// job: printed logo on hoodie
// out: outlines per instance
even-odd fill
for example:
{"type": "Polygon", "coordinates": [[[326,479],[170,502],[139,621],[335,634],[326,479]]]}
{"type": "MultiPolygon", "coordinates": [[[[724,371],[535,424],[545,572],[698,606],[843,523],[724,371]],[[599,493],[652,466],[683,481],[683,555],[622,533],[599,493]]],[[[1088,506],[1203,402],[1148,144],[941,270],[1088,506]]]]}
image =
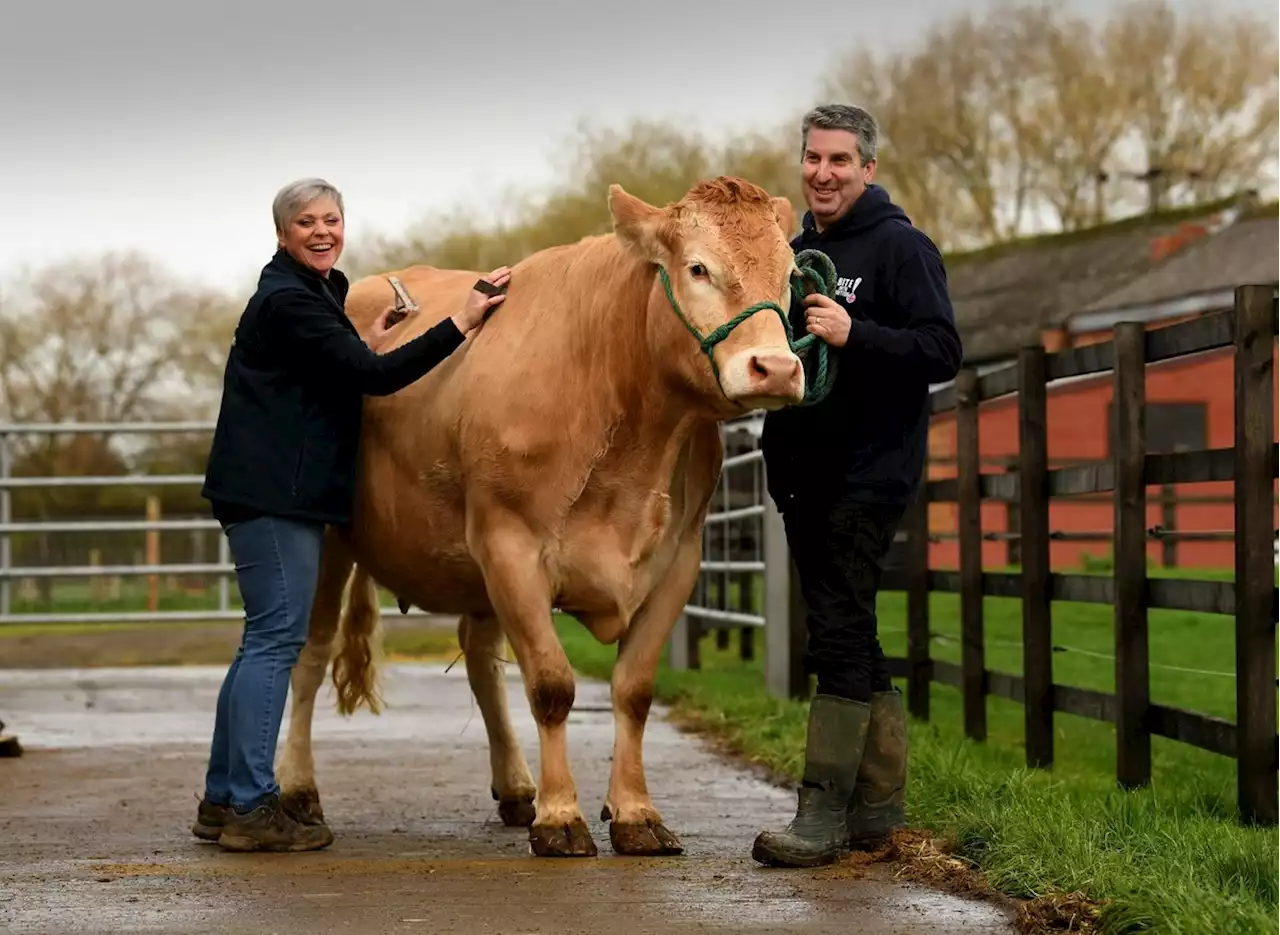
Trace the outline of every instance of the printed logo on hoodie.
{"type": "Polygon", "coordinates": [[[836,296],[845,300],[850,303],[856,301],[856,291],[862,280],[862,276],[855,279],[845,277],[839,277],[834,291],[836,296]]]}

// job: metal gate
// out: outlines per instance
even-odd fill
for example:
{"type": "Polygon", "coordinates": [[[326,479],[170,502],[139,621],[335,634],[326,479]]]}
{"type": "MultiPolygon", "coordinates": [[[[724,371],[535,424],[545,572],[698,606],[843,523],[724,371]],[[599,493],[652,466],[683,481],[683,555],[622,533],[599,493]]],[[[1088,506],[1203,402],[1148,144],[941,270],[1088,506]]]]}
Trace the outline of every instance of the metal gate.
{"type": "MultiPolygon", "coordinates": [[[[0,423],[0,624],[144,622],[234,620],[242,618],[242,610],[232,605],[235,571],[225,536],[217,535],[217,562],[207,563],[69,565],[61,564],[14,566],[12,536],[21,534],[116,533],[203,531],[220,531],[220,524],[211,517],[194,519],[82,520],[40,520],[14,521],[12,503],[14,490],[82,487],[151,488],[170,486],[201,486],[204,474],[136,474],[93,476],[13,476],[14,459],[13,440],[19,436],[212,434],[214,421],[185,422],[85,423],[0,423]],[[212,577],[217,579],[216,606],[190,610],[14,612],[14,583],[22,579],[131,578],[162,575],[212,577]]],[[[384,613],[400,612],[394,605],[382,608],[384,613]]],[[[414,607],[409,616],[427,616],[414,607]]]]}
{"type": "MultiPolygon", "coordinates": [[[[27,534],[178,532],[221,530],[212,516],[176,519],[63,519],[14,521],[12,503],[14,490],[83,487],[149,488],[202,485],[203,474],[131,474],[96,476],[14,476],[13,440],[19,436],[211,434],[216,424],[211,421],[182,422],[85,423],[0,423],[0,624],[202,621],[240,619],[243,613],[233,602],[234,570],[225,536],[217,535],[217,562],[97,564],[14,564],[12,537],[27,534]],[[216,605],[195,609],[14,611],[14,583],[23,579],[80,579],[108,576],[121,579],[154,576],[187,576],[217,579],[216,605]]],[[[753,414],[721,425],[727,455],[705,528],[702,574],[673,635],[669,660],[674,668],[699,668],[698,639],[713,628],[727,640],[729,630],[740,631],[746,656],[755,655],[755,632],[765,630],[765,671],[770,690],[782,697],[798,691],[805,677],[797,666],[802,651],[791,623],[792,571],[780,517],[764,490],[764,468],[758,444],[763,415],[753,414]]],[[[399,613],[396,605],[382,606],[383,614],[399,613]]],[[[414,607],[409,616],[429,616],[414,607]]]]}
{"type": "Polygon", "coordinates": [[[700,640],[710,630],[716,631],[720,647],[727,647],[730,631],[738,631],[742,658],[755,656],[755,632],[764,629],[764,672],[769,691],[779,697],[793,697],[807,689],[808,679],[802,668],[803,630],[792,625],[803,621],[803,610],[792,602],[798,594],[781,516],[766,492],[764,462],[759,445],[764,413],[754,413],[721,424],[725,453],[721,474],[704,524],[702,574],[672,634],[667,663],[674,669],[700,669],[700,640]]]}

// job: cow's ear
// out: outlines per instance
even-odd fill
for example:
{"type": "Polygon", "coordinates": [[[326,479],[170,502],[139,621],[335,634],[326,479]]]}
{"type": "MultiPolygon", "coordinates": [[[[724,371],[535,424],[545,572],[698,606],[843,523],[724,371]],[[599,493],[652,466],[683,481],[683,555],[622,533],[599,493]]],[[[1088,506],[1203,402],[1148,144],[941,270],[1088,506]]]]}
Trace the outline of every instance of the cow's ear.
{"type": "Polygon", "coordinates": [[[795,230],[796,219],[794,207],[789,199],[784,197],[774,197],[771,199],[776,218],[786,238],[790,240],[795,230]]]}
{"type": "Polygon", "coordinates": [[[664,261],[664,228],[666,224],[665,212],[628,193],[618,183],[609,186],[609,208],[612,216],[614,232],[622,243],[652,262],[660,263],[664,261]]]}

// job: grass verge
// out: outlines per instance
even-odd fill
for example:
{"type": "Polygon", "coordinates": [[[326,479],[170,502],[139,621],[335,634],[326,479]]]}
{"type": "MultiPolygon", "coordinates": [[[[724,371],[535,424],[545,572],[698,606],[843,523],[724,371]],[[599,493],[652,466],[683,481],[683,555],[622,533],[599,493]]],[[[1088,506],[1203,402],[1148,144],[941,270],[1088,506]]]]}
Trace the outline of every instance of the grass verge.
{"type": "MultiPolygon", "coordinates": [[[[1234,821],[1234,762],[1156,737],[1153,747],[1155,779],[1151,788],[1134,792],[1119,791],[1114,782],[1114,729],[1109,725],[1060,714],[1055,721],[1057,763],[1052,771],[1027,770],[1023,760],[1022,707],[999,699],[989,699],[989,740],[981,745],[963,738],[959,692],[944,686],[933,686],[931,722],[910,722],[909,819],[913,827],[934,832],[954,856],[977,867],[994,891],[1036,901],[1039,910],[1057,903],[1079,908],[1082,896],[1098,911],[1073,911],[1073,930],[1112,933],[1159,932],[1180,935],[1274,933],[1278,928],[1277,829],[1240,828],[1234,821]]],[[[796,781],[802,765],[807,704],[774,699],[766,693],[759,663],[742,663],[734,650],[718,651],[710,637],[702,645],[703,670],[677,673],[662,664],[655,685],[655,697],[672,707],[679,721],[710,736],[723,749],[761,766],[783,781],[796,781]]],[[[570,617],[557,623],[571,661],[582,674],[608,679],[616,650],[599,645],[570,617]]],[[[1074,643],[1088,634],[1088,612],[1067,604],[1074,643]]],[[[1108,665],[1094,666],[1088,681],[1105,688],[1108,665]]],[[[1062,929],[1063,913],[1050,913],[1038,930],[1062,929]]],[[[884,624],[894,626],[893,595],[885,595],[884,624]]],[[[930,621],[935,630],[950,628],[942,606],[930,621]]],[[[1219,707],[1211,688],[1198,692],[1204,708],[1219,707]]],[[[1203,638],[1190,649],[1204,659],[1203,638]]]]}

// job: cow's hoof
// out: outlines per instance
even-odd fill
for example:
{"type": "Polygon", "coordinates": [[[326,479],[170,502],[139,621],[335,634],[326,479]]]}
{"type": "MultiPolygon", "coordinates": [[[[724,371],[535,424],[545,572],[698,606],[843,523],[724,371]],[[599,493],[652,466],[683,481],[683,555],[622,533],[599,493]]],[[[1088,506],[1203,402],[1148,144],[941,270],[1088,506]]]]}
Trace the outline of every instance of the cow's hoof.
{"type": "Polygon", "coordinates": [[[531,827],[536,817],[536,810],[532,798],[520,798],[499,800],[498,810],[505,827],[531,827]]]}
{"type": "Polygon", "coordinates": [[[678,838],[660,822],[638,823],[628,824],[611,821],[609,827],[611,844],[615,854],[631,856],[669,856],[683,854],[683,847],[678,838]]]}
{"type": "Polygon", "coordinates": [[[285,813],[299,823],[307,825],[325,825],[325,819],[317,788],[311,787],[284,792],[281,796],[281,804],[285,813]]]}
{"type": "Polygon", "coordinates": [[[498,809],[500,817],[506,827],[531,827],[536,817],[536,809],[534,803],[534,794],[521,795],[517,794],[507,798],[501,797],[495,788],[491,788],[491,794],[494,800],[498,802],[498,809]]]}
{"type": "Polygon", "coordinates": [[[584,820],[578,819],[567,825],[531,825],[529,835],[531,848],[535,856],[544,857],[596,857],[597,848],[584,820]]]}

